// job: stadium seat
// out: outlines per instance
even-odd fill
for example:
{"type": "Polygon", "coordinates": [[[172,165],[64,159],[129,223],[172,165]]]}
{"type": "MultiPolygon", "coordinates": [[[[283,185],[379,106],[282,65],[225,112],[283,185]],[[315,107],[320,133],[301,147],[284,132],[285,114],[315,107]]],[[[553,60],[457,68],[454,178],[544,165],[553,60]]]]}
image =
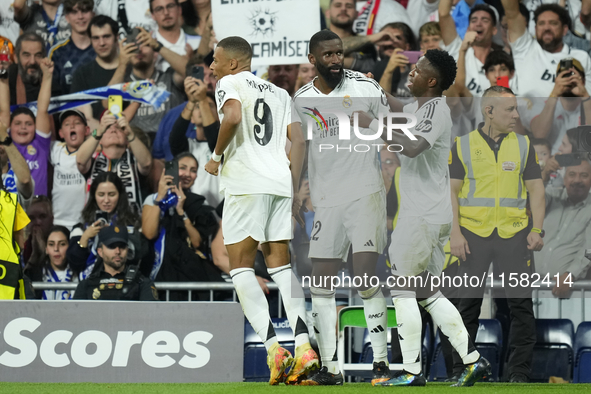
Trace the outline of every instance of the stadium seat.
{"type": "Polygon", "coordinates": [[[486,380],[491,381],[498,381],[499,379],[501,361],[503,345],[503,336],[501,323],[495,319],[479,319],[479,326],[476,338],[475,345],[480,354],[490,362],[492,367],[492,375],[486,380]]]}
{"type": "MultiPolygon", "coordinates": [[[[248,321],[245,321],[244,376],[244,380],[248,382],[259,382],[268,381],[270,375],[267,363],[267,353],[264,345],[248,321]]],[[[293,354],[294,350],[295,342],[289,322],[286,318],[273,318],[272,322],[280,345],[288,350],[293,354]]]]}
{"type": "Polygon", "coordinates": [[[574,330],[573,323],[568,319],[537,319],[536,324],[537,340],[534,349],[530,380],[533,382],[547,382],[551,376],[556,376],[568,381],[571,379],[571,375],[573,364],[573,352],[574,330]]]}
{"type": "MultiPolygon", "coordinates": [[[[369,376],[367,372],[372,370],[372,365],[367,363],[350,363],[345,364],[345,327],[354,327],[367,328],[363,306],[350,306],[340,309],[338,317],[338,343],[337,347],[339,362],[339,366],[344,375],[349,371],[349,375],[358,375],[369,376]]],[[[397,326],[394,306],[388,306],[388,321],[387,328],[392,328],[397,326]]],[[[364,356],[362,351],[361,359],[365,360],[369,360],[373,359],[373,352],[364,356]]],[[[391,331],[387,330],[389,336],[391,331]]],[[[392,353],[389,350],[389,355],[392,353]]]]}
{"type": "MultiPolygon", "coordinates": [[[[492,375],[489,380],[498,380],[501,360],[502,348],[502,330],[500,322],[495,319],[479,319],[479,327],[475,343],[478,351],[491,362],[492,368],[492,375]]],[[[441,344],[441,332],[438,328],[433,347],[433,355],[429,377],[429,381],[443,381],[448,379],[444,356],[441,344]]]]}
{"type": "Polygon", "coordinates": [[[437,329],[435,340],[433,344],[433,353],[431,364],[429,371],[429,381],[443,381],[447,379],[447,374],[445,362],[441,344],[441,331],[437,329]]]}
{"type": "Polygon", "coordinates": [[[583,322],[579,324],[575,337],[574,350],[575,358],[573,376],[573,383],[591,383],[591,322],[583,322]]]}

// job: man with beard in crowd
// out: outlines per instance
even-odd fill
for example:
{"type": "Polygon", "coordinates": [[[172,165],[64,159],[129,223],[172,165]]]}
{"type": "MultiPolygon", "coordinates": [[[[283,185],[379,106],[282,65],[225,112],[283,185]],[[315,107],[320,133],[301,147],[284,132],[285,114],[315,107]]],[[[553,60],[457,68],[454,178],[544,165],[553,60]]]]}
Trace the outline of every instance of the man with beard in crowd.
{"type": "Polygon", "coordinates": [[[344,66],[345,68],[366,73],[372,71],[377,59],[377,53],[374,45],[380,45],[390,41],[395,41],[394,35],[387,29],[375,34],[364,36],[357,35],[353,30],[353,25],[357,15],[355,0],[332,0],[326,14],[327,19],[330,21],[330,30],[335,33],[342,39],[344,55],[344,66]]]}
{"type": "MultiPolygon", "coordinates": [[[[8,76],[10,91],[10,104],[13,105],[26,103],[36,101],[38,96],[41,85],[42,73],[39,63],[45,57],[46,53],[45,43],[41,37],[34,33],[25,33],[18,38],[15,47],[15,51],[18,63],[10,65],[8,71],[8,76]]],[[[59,96],[59,87],[53,87],[52,96],[59,96]]]]}
{"type": "Polygon", "coordinates": [[[558,76],[556,70],[560,61],[568,56],[578,60],[584,69],[586,90],[591,92],[591,59],[586,52],[572,48],[563,42],[563,38],[567,33],[572,22],[567,10],[557,4],[543,4],[535,10],[534,16],[536,35],[535,40],[527,30],[527,23],[521,16],[519,9],[519,2],[511,0],[502,0],[508,26],[508,37],[515,63],[516,73],[519,83],[519,95],[529,97],[548,97],[554,89],[554,81],[558,76]]]}
{"type": "Polygon", "coordinates": [[[299,66],[297,63],[292,65],[275,65],[269,66],[268,73],[268,80],[272,83],[286,90],[292,98],[296,90],[295,91],[295,86],[297,81],[299,70],[299,66]]]}

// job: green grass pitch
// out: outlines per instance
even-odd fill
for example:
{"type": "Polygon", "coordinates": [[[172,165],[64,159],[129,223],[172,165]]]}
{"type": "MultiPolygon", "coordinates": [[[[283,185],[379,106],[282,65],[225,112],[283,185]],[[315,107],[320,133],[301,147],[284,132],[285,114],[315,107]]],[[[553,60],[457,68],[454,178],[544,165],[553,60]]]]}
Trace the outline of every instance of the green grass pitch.
{"type": "Polygon", "coordinates": [[[70,384],[26,383],[0,383],[0,392],[15,394],[146,394],[191,394],[234,393],[239,394],[262,393],[284,393],[349,394],[378,392],[392,390],[403,390],[404,394],[419,393],[429,393],[441,394],[462,392],[472,394],[518,394],[535,393],[539,394],[562,393],[568,390],[569,394],[589,393],[591,389],[591,384],[535,384],[477,383],[473,388],[460,388],[450,387],[445,383],[428,383],[426,387],[373,387],[367,383],[360,383],[346,384],[341,387],[298,387],[281,385],[273,387],[263,383],[206,383],[182,384],[114,384],[74,383],[70,384]]]}

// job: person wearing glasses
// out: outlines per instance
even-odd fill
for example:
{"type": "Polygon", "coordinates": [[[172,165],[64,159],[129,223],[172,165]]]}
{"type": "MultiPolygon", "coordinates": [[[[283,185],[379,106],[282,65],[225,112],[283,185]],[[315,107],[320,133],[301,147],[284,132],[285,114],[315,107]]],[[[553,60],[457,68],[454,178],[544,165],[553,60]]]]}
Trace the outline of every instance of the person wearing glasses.
{"type": "Polygon", "coordinates": [[[127,266],[129,236],[126,228],[118,225],[102,227],[98,235],[98,244],[97,251],[103,262],[101,269],[94,272],[86,279],[80,282],[75,291],[74,299],[91,300],[115,300],[158,301],[158,295],[153,282],[146,278],[138,271],[136,266],[127,266]]]}
{"type": "MultiPolygon", "coordinates": [[[[190,54],[198,48],[201,42],[201,36],[187,34],[181,29],[182,21],[179,17],[182,12],[178,0],[150,0],[150,10],[152,17],[156,22],[158,27],[154,32],[154,38],[164,47],[179,55],[184,56],[190,54]]],[[[165,72],[172,64],[162,56],[157,63],[157,70],[165,72]]]]}

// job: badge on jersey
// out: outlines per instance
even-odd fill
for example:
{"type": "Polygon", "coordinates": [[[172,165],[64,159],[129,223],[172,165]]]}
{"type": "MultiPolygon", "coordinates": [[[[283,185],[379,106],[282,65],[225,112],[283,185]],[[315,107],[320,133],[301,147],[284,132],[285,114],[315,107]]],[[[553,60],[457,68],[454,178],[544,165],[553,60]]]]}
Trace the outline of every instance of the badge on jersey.
{"type": "Polygon", "coordinates": [[[348,108],[349,108],[353,105],[351,97],[349,95],[345,95],[342,103],[343,107],[348,108]]]}
{"type": "Polygon", "coordinates": [[[217,105],[221,105],[225,96],[226,92],[222,90],[218,90],[218,98],[219,104],[217,105]]]}
{"type": "Polygon", "coordinates": [[[432,121],[428,119],[424,119],[415,126],[415,130],[424,133],[428,133],[432,130],[433,126],[432,121]]]}
{"type": "Polygon", "coordinates": [[[502,163],[502,170],[505,171],[511,172],[515,170],[517,167],[516,163],[511,161],[506,161],[502,163]]]}

